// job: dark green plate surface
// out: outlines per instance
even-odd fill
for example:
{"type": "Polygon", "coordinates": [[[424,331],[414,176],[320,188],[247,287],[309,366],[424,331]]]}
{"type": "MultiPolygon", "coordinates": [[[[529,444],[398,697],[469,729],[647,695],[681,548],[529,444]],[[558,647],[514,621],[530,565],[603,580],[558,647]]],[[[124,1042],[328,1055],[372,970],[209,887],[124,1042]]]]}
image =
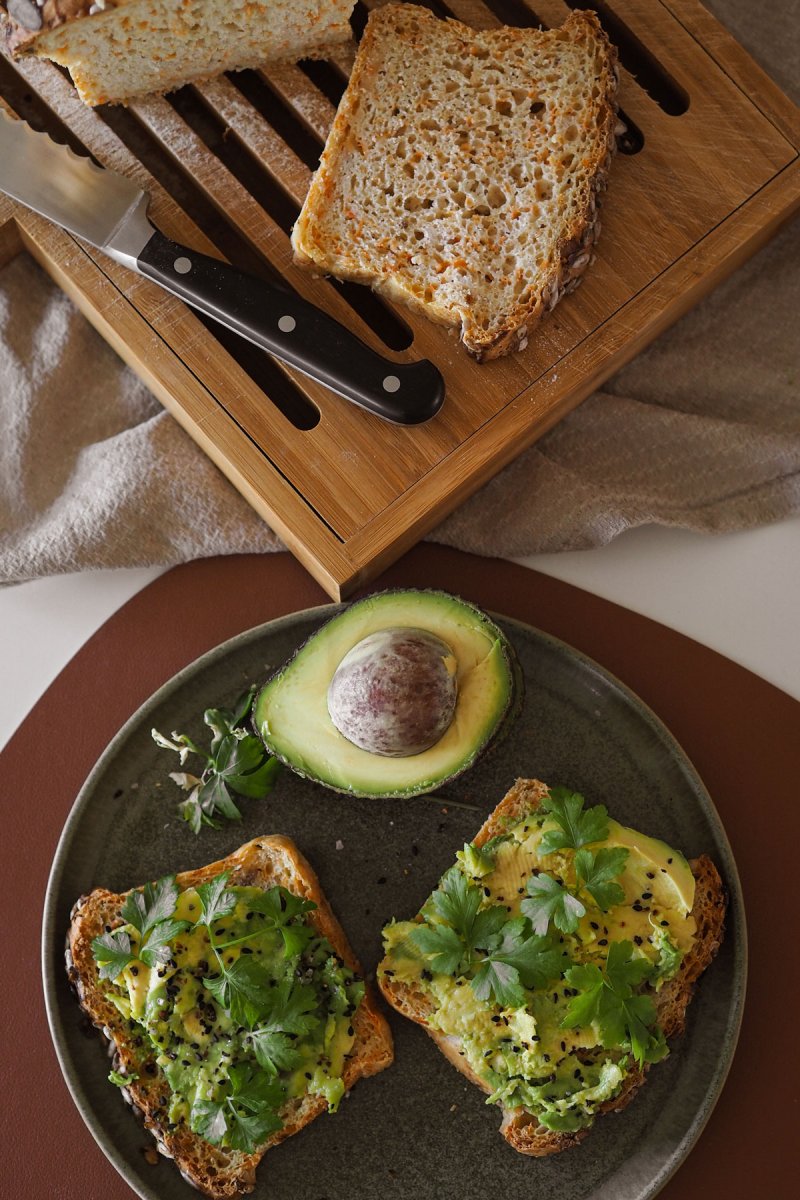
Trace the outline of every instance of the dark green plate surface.
{"type": "Polygon", "coordinates": [[[526,1158],[511,1150],[498,1133],[501,1112],[449,1065],[422,1030],[391,1013],[397,1061],[390,1069],[357,1085],[336,1116],[325,1115],[264,1157],[254,1196],[278,1200],[372,1200],[379,1195],[426,1200],[584,1200],[640,1200],[655,1195],[689,1152],[716,1101],[733,1055],[744,1001],[746,938],[740,886],[729,845],[715,809],[690,763],[656,717],[627,689],[591,660],[537,630],[500,618],[521,659],[528,689],[522,714],[499,749],[463,778],[431,797],[401,801],[355,800],[324,790],[284,772],[272,795],[263,801],[243,800],[244,821],[195,836],[175,814],[180,792],[166,775],[177,768],[175,757],[153,745],[150,728],[203,736],[202,709],[231,703],[245,686],[266,679],[338,607],[328,606],[277,620],[238,636],[200,658],[158,691],[123,727],[92,771],[67,822],[53,864],[45,906],[43,957],[48,1016],[59,1060],[76,1104],[100,1146],[133,1189],[148,1200],[175,1200],[197,1195],[166,1159],[151,1167],[142,1153],[150,1140],[107,1079],[109,1060],[100,1034],[88,1038],[82,1014],[66,980],[63,951],[71,906],[80,895],[99,885],[122,891],[151,879],[211,862],[258,834],[287,833],[308,857],[368,974],[381,956],[380,929],[389,918],[414,915],[448,864],[517,777],[535,777],[583,791],[589,803],[604,802],[616,819],[675,845],[690,857],[706,851],[719,866],[731,898],[723,950],[699,984],[685,1033],[627,1111],[601,1119],[581,1146],[543,1161],[526,1158]]]}

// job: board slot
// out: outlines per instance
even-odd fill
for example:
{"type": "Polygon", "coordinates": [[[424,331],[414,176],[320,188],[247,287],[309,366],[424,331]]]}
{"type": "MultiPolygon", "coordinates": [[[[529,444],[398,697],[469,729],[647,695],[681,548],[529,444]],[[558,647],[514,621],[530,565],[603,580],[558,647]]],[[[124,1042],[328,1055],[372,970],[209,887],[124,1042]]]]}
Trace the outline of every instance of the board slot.
{"type": "Polygon", "coordinates": [[[317,88],[336,109],[339,105],[347,83],[346,77],[336,67],[326,60],[304,60],[297,65],[312,85],[317,88]]]}
{"type": "MultiPolygon", "coordinates": [[[[189,217],[202,229],[230,263],[239,269],[285,289],[287,285],[279,274],[251,243],[224,219],[191,177],[167,153],[130,110],[116,106],[96,110],[103,120],[129,150],[134,153],[189,217]]],[[[193,310],[210,335],[230,355],[264,395],[264,403],[271,403],[297,430],[306,431],[314,428],[320,421],[319,410],[268,353],[198,311],[193,310]]]]}
{"type": "Polygon", "coordinates": [[[299,431],[306,432],[315,428],[320,422],[320,410],[290,379],[267,352],[198,311],[196,314],[209,333],[239,365],[264,394],[265,403],[270,403],[299,431]]]}
{"type": "Polygon", "coordinates": [[[369,11],[361,0],[357,0],[350,18],[350,22],[354,37],[356,41],[360,41],[369,16],[369,11]]]}
{"type": "MultiPolygon", "coordinates": [[[[243,186],[288,238],[299,211],[297,203],[263,167],[245,144],[231,135],[226,123],[200,93],[191,88],[185,88],[167,97],[169,103],[208,148],[243,186]]],[[[389,350],[405,350],[413,343],[413,334],[409,327],[366,287],[344,283],[331,279],[328,283],[383,343],[389,350]]],[[[283,286],[289,286],[282,277],[276,276],[283,286]]]]}
{"type": "Polygon", "coordinates": [[[237,90],[267,122],[281,139],[310,171],[316,170],[324,142],[306,125],[301,122],[273,89],[253,69],[228,73],[227,78],[237,90]]]}
{"type": "Polygon", "coordinates": [[[486,7],[505,25],[523,28],[539,28],[546,29],[547,25],[543,22],[532,8],[523,0],[484,0],[486,7]]]}
{"type": "Polygon", "coordinates": [[[688,111],[690,101],[687,93],[677,82],[618,14],[603,0],[564,0],[572,10],[590,9],[596,12],[607,34],[618,50],[620,61],[634,80],[667,115],[679,116],[688,111]]]}

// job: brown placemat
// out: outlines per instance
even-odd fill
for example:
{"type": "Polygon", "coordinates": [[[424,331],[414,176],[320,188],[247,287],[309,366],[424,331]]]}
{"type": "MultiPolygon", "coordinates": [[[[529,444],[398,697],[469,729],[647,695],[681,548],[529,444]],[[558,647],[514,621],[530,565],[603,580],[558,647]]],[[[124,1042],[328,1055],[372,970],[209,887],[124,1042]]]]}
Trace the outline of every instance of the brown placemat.
{"type": "MultiPolygon", "coordinates": [[[[716,653],[671,630],[571,586],[508,563],[423,544],[386,572],[375,586],[429,586],[454,591],[488,609],[528,622],[591,656],[633,689],[666,723],[697,768],[718,808],[736,856],[745,896],[750,944],[748,996],[739,1046],[723,1094],[695,1149],[661,1194],[668,1200],[705,1200],[710,1195],[749,1198],[753,1190],[770,1197],[786,1194],[787,1147],[795,1145],[798,1085],[788,1057],[797,1052],[790,1014],[798,988],[797,955],[784,934],[792,929],[795,910],[794,851],[800,836],[796,792],[800,769],[800,705],[784,693],[716,653]]],[[[328,602],[324,593],[289,555],[212,558],[175,568],[136,596],[95,634],[52,684],[2,754],[3,904],[2,970],[6,995],[0,1031],[0,1088],[5,1104],[1,1195],[20,1200],[129,1200],[133,1193],[102,1155],[74,1106],[60,1074],[47,1027],[40,980],[40,921],[48,874],[60,831],[86,774],[118,728],[159,685],[200,654],[234,634],[288,612],[328,602]]]]}

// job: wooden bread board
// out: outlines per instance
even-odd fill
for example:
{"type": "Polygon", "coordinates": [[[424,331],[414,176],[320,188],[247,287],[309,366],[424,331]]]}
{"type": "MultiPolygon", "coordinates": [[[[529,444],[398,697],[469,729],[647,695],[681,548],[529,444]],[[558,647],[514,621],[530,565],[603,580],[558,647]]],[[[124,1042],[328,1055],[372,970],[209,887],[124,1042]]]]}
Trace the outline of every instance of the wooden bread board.
{"type": "MultiPolygon", "coordinates": [[[[327,62],[245,72],[122,108],[89,109],[80,102],[65,75],[48,61],[0,61],[0,92],[24,118],[131,178],[151,194],[151,219],[168,237],[283,282],[328,311],[381,352],[400,361],[428,357],[443,371],[448,392],[442,412],[423,426],[401,427],[371,416],[201,319],[181,301],[0,195],[0,261],[28,251],[65,291],[334,599],[369,581],[576,405],[764,243],[800,205],[800,112],[696,0],[618,0],[613,4],[571,4],[596,9],[621,53],[620,106],[630,130],[612,168],[598,253],[580,288],[545,319],[525,351],[483,366],[471,361],[453,334],[358,287],[316,278],[292,264],[289,235],[343,88],[353,52],[338,52],[327,62]]],[[[560,24],[571,8],[560,0],[435,0],[428,7],[472,24],[560,24]]],[[[357,5],[355,30],[380,0],[357,5]]]]}

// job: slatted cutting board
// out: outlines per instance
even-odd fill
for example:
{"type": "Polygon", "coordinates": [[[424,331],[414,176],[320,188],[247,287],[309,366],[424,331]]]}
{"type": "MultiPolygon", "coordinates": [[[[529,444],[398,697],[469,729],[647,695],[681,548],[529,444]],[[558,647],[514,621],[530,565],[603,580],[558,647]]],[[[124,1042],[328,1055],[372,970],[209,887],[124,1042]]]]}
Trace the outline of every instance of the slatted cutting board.
{"type": "MultiPolygon", "coordinates": [[[[338,599],[369,580],[542,434],[768,239],[800,205],[800,113],[696,0],[617,0],[611,5],[541,0],[431,0],[429,8],[478,26],[560,24],[573,6],[596,8],[621,53],[621,110],[629,129],[613,166],[597,259],[579,290],[560,304],[521,353],[480,367],[467,357],[454,335],[358,287],[314,278],[292,265],[289,236],[351,66],[351,52],[338,52],[329,62],[243,72],[123,108],[91,110],[81,104],[61,70],[36,60],[0,64],[0,90],[24,117],[135,180],[152,195],[151,217],[167,236],[269,278],[279,278],[350,327],[365,341],[396,361],[430,357],[444,373],[448,395],[440,415],[421,427],[398,427],[371,416],[199,317],[175,298],[0,196],[0,261],[26,250],[44,267],[333,597],[338,599]]],[[[353,26],[358,34],[370,9],[384,0],[358,3],[353,26]]]]}

